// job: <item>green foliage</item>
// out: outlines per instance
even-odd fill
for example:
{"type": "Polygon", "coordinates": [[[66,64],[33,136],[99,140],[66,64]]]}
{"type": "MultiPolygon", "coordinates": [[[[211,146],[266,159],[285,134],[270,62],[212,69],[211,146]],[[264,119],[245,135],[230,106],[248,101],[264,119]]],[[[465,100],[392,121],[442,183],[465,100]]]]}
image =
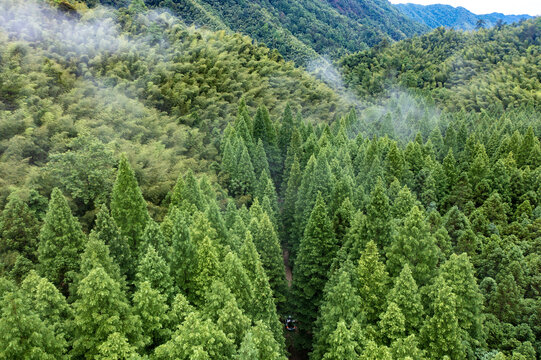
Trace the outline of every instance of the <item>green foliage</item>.
{"type": "Polygon", "coordinates": [[[111,214],[119,228],[122,235],[127,238],[132,254],[136,254],[140,242],[145,228],[150,219],[148,214],[146,201],[144,199],[135,177],[135,174],[128,162],[127,157],[122,156],[119,163],[117,177],[113,187],[111,201],[111,214]]]}
{"type": "Polygon", "coordinates": [[[80,225],[77,220],[72,214],[67,202],[59,189],[55,188],[53,191],[46,216],[39,235],[38,259],[40,263],[40,272],[60,289],[65,293],[74,274],[79,268],[79,257],[84,247],[85,235],[81,230],[80,225]]]}

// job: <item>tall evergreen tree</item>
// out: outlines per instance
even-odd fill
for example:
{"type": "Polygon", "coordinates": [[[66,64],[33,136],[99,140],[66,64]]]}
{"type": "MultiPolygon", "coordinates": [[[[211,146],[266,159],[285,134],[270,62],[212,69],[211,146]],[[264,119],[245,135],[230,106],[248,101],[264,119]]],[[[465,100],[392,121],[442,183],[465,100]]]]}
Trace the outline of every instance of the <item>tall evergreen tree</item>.
{"type": "Polygon", "coordinates": [[[170,331],[164,325],[168,322],[167,313],[168,309],[167,302],[167,297],[158,290],[152,287],[150,281],[141,281],[137,283],[137,289],[133,296],[133,311],[141,319],[142,341],[145,347],[145,351],[148,353],[157,346],[162,344],[170,335],[170,331]]]}
{"type": "Polygon", "coordinates": [[[394,286],[388,294],[388,301],[396,304],[404,316],[406,335],[418,333],[417,332],[422,324],[424,312],[420,293],[417,285],[412,275],[409,265],[405,264],[399,276],[395,280],[394,286]]]}
{"type": "Polygon", "coordinates": [[[379,253],[376,244],[371,240],[366,246],[365,250],[358,261],[357,270],[357,280],[358,292],[361,299],[361,310],[369,323],[374,323],[378,316],[384,309],[386,296],[388,291],[389,281],[389,277],[384,264],[381,262],[379,253]]]}
{"type": "Polygon", "coordinates": [[[16,194],[9,195],[9,200],[4,209],[0,214],[0,257],[5,259],[2,263],[9,265],[7,261],[8,254],[12,252],[17,252],[31,261],[35,261],[37,257],[37,240],[39,232],[39,226],[38,221],[33,213],[29,209],[27,204],[22,201],[16,194]]]}
{"type": "Polygon", "coordinates": [[[460,329],[456,313],[456,296],[441,278],[434,283],[434,289],[431,295],[433,313],[427,320],[421,330],[421,337],[427,351],[429,358],[440,359],[446,356],[451,359],[465,359],[466,355],[460,334],[460,329]]]}
{"type": "Polygon", "coordinates": [[[75,272],[79,269],[80,255],[84,248],[85,236],[76,218],[74,218],[68,205],[64,197],[56,187],[52,192],[48,210],[42,227],[39,236],[39,240],[38,257],[40,264],[41,273],[60,289],[66,295],[69,283],[73,277],[75,272]]]}
{"type": "Polygon", "coordinates": [[[122,274],[127,276],[132,279],[134,275],[133,265],[134,261],[129,246],[127,238],[121,234],[119,229],[114,220],[109,213],[109,211],[105,205],[101,205],[100,210],[97,214],[94,227],[91,232],[90,237],[95,238],[101,241],[109,247],[110,254],[119,267],[122,274]]]}
{"type": "Polygon", "coordinates": [[[249,229],[253,235],[253,240],[260,256],[262,265],[266,272],[276,303],[279,308],[285,303],[287,287],[286,283],[285,272],[282,256],[282,251],[280,246],[278,237],[268,215],[265,212],[261,218],[252,218],[249,229]]]}
{"type": "Polygon", "coordinates": [[[300,247],[294,270],[294,276],[293,291],[295,298],[297,312],[299,316],[299,329],[307,333],[311,333],[313,324],[317,316],[317,313],[321,302],[323,289],[328,278],[328,273],[335,254],[337,250],[337,246],[332,228],[332,224],[328,216],[326,207],[322,195],[318,194],[317,199],[300,244],[300,247]]]}
{"type": "Polygon", "coordinates": [[[396,230],[396,234],[390,246],[387,251],[387,266],[391,275],[397,276],[406,263],[411,267],[413,276],[418,284],[422,286],[426,284],[433,276],[439,256],[439,250],[423,214],[416,205],[414,206],[402,223],[396,230]]]}
{"type": "Polygon", "coordinates": [[[73,305],[74,311],[74,340],[71,355],[91,359],[100,353],[100,346],[107,341],[111,334],[118,333],[127,338],[130,344],[137,348],[141,347],[141,323],[139,317],[134,315],[131,307],[121,289],[120,284],[113,280],[101,266],[97,265],[81,282],[77,290],[78,298],[73,305]]]}
{"type": "Polygon", "coordinates": [[[147,281],[153,289],[157,290],[170,301],[175,293],[173,285],[173,280],[170,274],[170,268],[166,261],[159,255],[152,245],[148,245],[146,251],[141,257],[137,266],[136,281],[140,283],[147,281]]]}
{"type": "Polygon", "coordinates": [[[120,229],[122,235],[127,237],[132,254],[135,254],[145,228],[150,219],[147,209],[147,204],[138,185],[135,175],[125,156],[122,156],[119,163],[117,177],[113,187],[110,207],[112,216],[120,229]]]}

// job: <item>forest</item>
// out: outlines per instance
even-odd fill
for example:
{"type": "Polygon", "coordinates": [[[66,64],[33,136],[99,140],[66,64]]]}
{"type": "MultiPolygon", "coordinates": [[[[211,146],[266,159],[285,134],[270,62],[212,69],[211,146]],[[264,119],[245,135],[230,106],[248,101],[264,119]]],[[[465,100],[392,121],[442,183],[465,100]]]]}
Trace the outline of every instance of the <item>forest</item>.
{"type": "MultiPolygon", "coordinates": [[[[202,27],[141,0],[120,4],[89,2],[0,0],[0,359],[157,359],[464,360],[538,360],[541,350],[541,18],[469,32],[440,28],[399,41],[390,40],[332,54],[337,60],[328,64],[337,75],[309,72],[279,47],[232,27],[202,27]]],[[[231,24],[231,18],[196,0],[185,3],[213,17],[216,24],[231,24]]],[[[328,1],[341,8],[361,14],[360,2],[328,1]]],[[[224,1],[222,11],[240,15],[224,1]]],[[[332,46],[343,46],[331,36],[332,46]]]]}

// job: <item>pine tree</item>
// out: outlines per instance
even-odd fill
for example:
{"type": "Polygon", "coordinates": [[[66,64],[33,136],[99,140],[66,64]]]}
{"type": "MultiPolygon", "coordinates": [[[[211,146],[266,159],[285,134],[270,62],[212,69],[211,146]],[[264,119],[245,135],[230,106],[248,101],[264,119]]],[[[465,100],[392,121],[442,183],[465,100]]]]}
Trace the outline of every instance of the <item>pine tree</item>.
{"type": "Polygon", "coordinates": [[[389,202],[381,179],[379,179],[373,191],[371,192],[369,201],[366,212],[366,218],[364,231],[363,235],[365,239],[369,239],[375,242],[381,250],[382,249],[391,243],[391,214],[389,202]]]}
{"type": "Polygon", "coordinates": [[[427,320],[421,330],[421,337],[425,346],[429,358],[440,359],[447,355],[451,359],[466,359],[465,351],[460,334],[460,330],[456,313],[456,296],[452,291],[450,287],[446,285],[442,278],[438,278],[434,284],[434,288],[431,295],[432,301],[433,314],[427,320]]]}
{"type": "Polygon", "coordinates": [[[99,354],[101,345],[107,341],[110,335],[116,332],[127,338],[130,344],[137,348],[141,346],[141,325],[139,317],[134,314],[119,284],[112,279],[99,264],[81,281],[77,291],[78,298],[73,305],[74,313],[74,338],[72,355],[78,357],[92,358],[99,354]]]}
{"type": "Polygon", "coordinates": [[[394,286],[388,294],[388,301],[396,304],[404,316],[405,322],[405,330],[407,335],[416,333],[422,324],[423,318],[423,308],[418,287],[412,275],[409,265],[405,264],[399,276],[395,280],[394,286]]]}
{"type": "Polygon", "coordinates": [[[261,139],[259,139],[253,153],[252,158],[252,162],[255,174],[259,175],[265,172],[270,178],[270,173],[269,166],[263,143],[261,139]]]}
{"type": "Polygon", "coordinates": [[[170,216],[172,223],[171,249],[170,253],[171,257],[170,268],[171,274],[174,280],[174,284],[185,294],[190,297],[195,290],[194,280],[197,269],[197,260],[196,251],[197,247],[191,236],[188,223],[187,214],[178,209],[174,209],[170,216]]]}
{"type": "Polygon", "coordinates": [[[413,276],[417,283],[422,286],[426,284],[432,278],[439,256],[439,250],[436,245],[435,239],[431,233],[428,225],[425,219],[424,215],[418,207],[414,206],[403,223],[397,227],[395,236],[390,246],[387,251],[387,266],[392,276],[398,276],[398,275],[406,263],[411,267],[413,276]]]}
{"type": "Polygon", "coordinates": [[[385,346],[379,346],[375,341],[370,340],[367,343],[361,355],[358,359],[361,360],[392,360],[392,356],[390,350],[385,346]]]}
{"type": "Polygon", "coordinates": [[[285,108],[283,113],[282,118],[280,129],[278,136],[278,145],[281,152],[283,158],[285,158],[287,154],[288,148],[291,142],[292,134],[294,130],[295,126],[292,113],[290,104],[288,103],[285,108]]]}
{"type": "Polygon", "coordinates": [[[220,280],[215,280],[205,295],[205,301],[203,309],[204,315],[209,317],[226,336],[233,341],[236,346],[239,346],[247,329],[250,325],[251,321],[239,308],[236,300],[229,289],[220,280]]]}
{"type": "Polygon", "coordinates": [[[74,218],[68,205],[64,197],[56,187],[52,192],[48,210],[42,227],[39,236],[39,240],[38,257],[40,264],[41,273],[60,289],[66,295],[69,283],[73,277],[75,272],[79,269],[80,255],[83,250],[85,240],[85,236],[76,218],[74,218]]]}
{"type": "Polygon", "coordinates": [[[163,343],[170,335],[169,329],[164,326],[168,321],[167,316],[168,309],[166,296],[152,286],[149,281],[139,281],[137,284],[137,289],[133,296],[133,302],[134,312],[141,320],[141,326],[144,346],[147,353],[157,346],[163,343]]]}
{"type": "Polygon", "coordinates": [[[276,303],[279,308],[285,303],[287,287],[286,283],[285,272],[282,256],[282,251],[280,246],[278,237],[270,220],[267,214],[263,212],[263,216],[258,219],[253,217],[249,228],[253,236],[253,240],[260,257],[262,265],[266,272],[276,303]]]}
{"type": "Polygon", "coordinates": [[[293,291],[295,295],[296,307],[300,319],[298,328],[311,333],[313,322],[315,321],[322,297],[322,292],[328,278],[328,274],[332,261],[337,250],[337,246],[332,229],[332,224],[327,214],[327,210],[322,196],[318,193],[315,205],[305,230],[301,243],[294,270],[294,276],[293,291]]]}
{"type": "Polygon", "coordinates": [[[176,359],[183,360],[204,359],[226,360],[234,358],[234,346],[233,341],[226,336],[210,319],[203,319],[201,315],[195,312],[191,312],[184,322],[178,328],[170,340],[156,349],[154,355],[156,359],[176,359]]]}
{"type": "Polygon", "coordinates": [[[341,320],[338,323],[334,332],[330,336],[329,341],[331,345],[330,346],[321,359],[328,360],[354,360],[359,359],[358,348],[355,337],[346,325],[345,321],[341,320]]]}
{"type": "Polygon", "coordinates": [[[241,360],[285,360],[285,357],[279,343],[274,340],[272,332],[269,329],[265,324],[259,321],[251,329],[247,331],[240,347],[238,355],[236,359],[241,360]]]}
{"type": "Polygon", "coordinates": [[[480,291],[475,276],[473,266],[465,253],[460,255],[452,254],[448,261],[443,264],[440,270],[440,275],[456,296],[456,315],[459,327],[468,334],[467,340],[471,348],[478,348],[484,343],[482,326],[483,318],[482,312],[483,308],[483,296],[480,291]]]}
{"type": "Polygon", "coordinates": [[[164,296],[168,301],[172,300],[174,293],[173,280],[170,274],[170,270],[169,266],[166,262],[157,252],[152,245],[149,245],[139,261],[136,274],[136,280],[138,283],[149,282],[150,286],[164,296]]]}
{"type": "Polygon", "coordinates": [[[332,345],[330,339],[340,320],[345,321],[345,325],[351,324],[357,320],[361,321],[361,308],[360,310],[361,299],[352,285],[351,277],[352,265],[346,262],[343,267],[336,272],[329,280],[326,285],[324,300],[321,305],[318,317],[315,326],[312,357],[316,359],[322,358],[332,345]]]}
{"type": "Polygon", "coordinates": [[[38,316],[31,303],[25,300],[26,295],[18,292],[7,292],[0,300],[0,358],[5,359],[64,359],[65,355],[67,344],[63,336],[55,335],[55,331],[53,325],[48,325],[38,316]]]}
{"type": "Polygon", "coordinates": [[[110,207],[112,216],[120,229],[122,235],[127,238],[130,248],[132,254],[135,254],[145,228],[150,218],[147,210],[147,206],[137,182],[134,172],[130,166],[125,156],[122,156],[119,163],[117,177],[113,188],[110,207]]]}
{"type": "Polygon", "coordinates": [[[121,234],[119,229],[114,220],[109,213],[108,209],[105,205],[101,205],[100,210],[96,217],[95,225],[90,234],[90,238],[95,238],[101,241],[109,247],[110,254],[120,269],[121,273],[122,274],[133,278],[134,274],[133,264],[134,260],[132,258],[127,238],[121,234]]]}
{"type": "Polygon", "coordinates": [[[262,265],[258,254],[252,239],[251,233],[248,231],[240,252],[240,258],[253,286],[254,293],[249,315],[254,320],[260,320],[269,327],[272,332],[275,339],[280,345],[281,348],[284,348],[284,341],[282,331],[282,326],[278,318],[276,307],[272,294],[268,278],[262,265]]]}
{"type": "Polygon", "coordinates": [[[292,239],[295,233],[294,231],[295,207],[298,197],[298,193],[301,182],[301,171],[297,156],[295,156],[289,173],[287,186],[285,192],[282,209],[282,216],[281,216],[284,234],[284,241],[290,249],[292,246],[292,239]]]}
{"type": "Polygon", "coordinates": [[[146,226],[140,242],[139,247],[137,251],[137,259],[139,259],[145,255],[148,250],[149,245],[153,247],[161,258],[165,260],[169,260],[169,246],[163,233],[158,223],[151,219],[146,226]]]}
{"type": "Polygon", "coordinates": [[[214,244],[208,236],[205,236],[201,242],[197,244],[196,257],[196,271],[194,277],[194,292],[195,298],[192,300],[196,303],[200,303],[211,286],[213,279],[219,275],[219,268],[218,253],[214,244]]]}
{"type": "MultiPolygon", "coordinates": [[[[4,209],[0,214],[0,258],[6,256],[11,252],[17,252],[31,261],[35,261],[37,257],[37,240],[39,232],[39,225],[35,216],[28,207],[17,195],[14,194],[9,196],[9,200],[4,209]]],[[[1,261],[7,265],[7,261],[1,261]]]]}
{"type": "Polygon", "coordinates": [[[373,241],[369,241],[366,246],[365,250],[358,261],[357,270],[357,280],[358,292],[361,299],[361,310],[364,314],[368,323],[374,323],[378,316],[384,309],[386,296],[388,291],[389,277],[384,265],[381,261],[377,247],[373,241]]]}

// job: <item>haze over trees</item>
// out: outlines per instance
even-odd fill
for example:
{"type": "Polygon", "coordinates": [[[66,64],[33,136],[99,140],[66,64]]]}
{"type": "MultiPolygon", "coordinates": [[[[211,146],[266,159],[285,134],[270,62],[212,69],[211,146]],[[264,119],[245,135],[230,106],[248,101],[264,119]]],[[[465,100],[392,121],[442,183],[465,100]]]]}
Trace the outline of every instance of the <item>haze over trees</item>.
{"type": "MultiPolygon", "coordinates": [[[[200,29],[168,13],[148,9],[159,4],[137,0],[108,9],[96,3],[41,2],[0,0],[0,359],[299,359],[539,359],[541,352],[541,88],[540,81],[541,19],[468,33],[440,28],[427,34],[375,47],[342,57],[335,70],[345,78],[339,90],[283,58],[294,58],[276,43],[258,44],[247,36],[222,30],[222,24],[241,24],[243,19],[232,1],[213,8],[209,2],[170,2],[175,11],[195,9],[216,23],[200,29]],[[284,320],[291,315],[297,331],[285,331],[284,320]]],[[[314,3],[301,1],[293,10],[318,18],[330,10],[361,16],[359,2],[327,2],[317,11],[304,13],[314,3]]],[[[350,51],[329,31],[329,45],[316,36],[301,43],[313,49],[335,48],[334,57],[350,51]]],[[[240,30],[261,37],[284,39],[271,27],[254,30],[253,23],[240,30]]],[[[251,1],[252,14],[279,15],[251,1]]],[[[412,35],[409,28],[390,22],[397,34],[412,35]]],[[[294,16],[279,23],[294,26],[294,16]]],[[[341,29],[332,16],[327,23],[341,29]]]]}

